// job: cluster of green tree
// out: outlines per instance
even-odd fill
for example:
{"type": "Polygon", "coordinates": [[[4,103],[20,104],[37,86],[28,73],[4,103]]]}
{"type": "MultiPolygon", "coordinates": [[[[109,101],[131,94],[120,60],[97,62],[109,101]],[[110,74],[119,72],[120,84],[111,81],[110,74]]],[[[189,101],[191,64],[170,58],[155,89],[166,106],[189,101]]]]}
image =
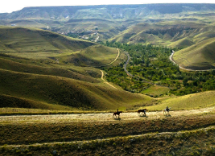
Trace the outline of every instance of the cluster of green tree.
{"type": "Polygon", "coordinates": [[[69,33],[65,35],[67,35],[67,36],[75,38],[78,38],[80,36],[76,33],[69,33]]]}
{"type": "Polygon", "coordinates": [[[132,92],[140,92],[144,89],[149,87],[149,85],[148,83],[144,83],[136,77],[132,77],[132,78],[128,76],[127,75],[122,66],[124,66],[121,64],[120,66],[116,66],[111,68],[105,68],[106,73],[107,72],[106,76],[108,81],[112,82],[120,86],[125,90],[132,92]]]}
{"type": "Polygon", "coordinates": [[[108,81],[112,82],[120,86],[125,90],[138,93],[155,84],[168,87],[170,88],[170,93],[177,95],[183,95],[209,90],[215,90],[215,71],[197,72],[184,72],[180,71],[179,67],[175,65],[169,60],[169,56],[171,55],[172,49],[164,47],[160,47],[151,45],[142,45],[140,44],[132,45],[116,42],[108,42],[108,41],[104,44],[107,46],[116,47],[124,50],[128,52],[131,57],[131,59],[127,68],[129,72],[134,76],[130,78],[126,73],[123,68],[123,64],[114,67],[108,68],[103,68],[107,73],[106,77],[108,81]]]}

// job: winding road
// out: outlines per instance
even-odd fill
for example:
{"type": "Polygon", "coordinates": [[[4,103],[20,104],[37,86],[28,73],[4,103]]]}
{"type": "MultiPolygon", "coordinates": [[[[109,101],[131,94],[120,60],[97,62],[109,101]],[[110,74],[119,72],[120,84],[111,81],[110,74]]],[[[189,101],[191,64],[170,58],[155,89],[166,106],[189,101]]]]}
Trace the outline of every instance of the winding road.
{"type": "Polygon", "coordinates": [[[132,77],[134,76],[132,74],[128,72],[127,67],[128,64],[130,59],[130,55],[126,52],[125,54],[126,54],[128,59],[127,60],[125,64],[124,65],[124,70],[127,74],[128,75],[132,77]]]}

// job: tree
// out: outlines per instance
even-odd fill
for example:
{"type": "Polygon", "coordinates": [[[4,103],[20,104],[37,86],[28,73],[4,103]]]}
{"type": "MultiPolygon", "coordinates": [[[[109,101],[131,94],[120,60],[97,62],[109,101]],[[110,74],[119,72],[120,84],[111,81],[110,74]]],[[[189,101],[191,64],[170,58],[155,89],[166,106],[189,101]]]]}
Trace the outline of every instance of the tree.
{"type": "Polygon", "coordinates": [[[188,80],[189,79],[185,78],[183,80],[183,85],[186,86],[188,85],[188,82],[187,84],[188,80]]]}

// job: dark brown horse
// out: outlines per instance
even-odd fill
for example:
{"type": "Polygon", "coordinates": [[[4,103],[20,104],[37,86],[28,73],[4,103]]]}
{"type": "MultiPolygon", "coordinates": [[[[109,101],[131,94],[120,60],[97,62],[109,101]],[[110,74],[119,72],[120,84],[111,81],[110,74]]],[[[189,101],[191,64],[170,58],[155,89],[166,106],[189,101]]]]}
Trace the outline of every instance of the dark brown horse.
{"type": "Polygon", "coordinates": [[[118,111],[118,108],[116,113],[115,111],[113,114],[113,118],[115,116],[116,118],[117,114],[119,119],[120,113],[122,113],[122,111],[118,111]]]}
{"type": "Polygon", "coordinates": [[[139,113],[140,116],[140,113],[144,113],[144,115],[146,115],[146,111],[149,111],[146,109],[141,109],[136,112],[139,113]]]}

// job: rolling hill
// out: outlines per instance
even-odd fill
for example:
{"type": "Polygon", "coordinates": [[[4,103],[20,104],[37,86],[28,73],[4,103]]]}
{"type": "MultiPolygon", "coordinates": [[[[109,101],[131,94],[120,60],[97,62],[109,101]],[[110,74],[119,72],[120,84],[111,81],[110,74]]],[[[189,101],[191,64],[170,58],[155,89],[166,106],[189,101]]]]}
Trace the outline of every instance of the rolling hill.
{"type": "Polygon", "coordinates": [[[176,52],[173,57],[174,61],[181,66],[188,69],[201,70],[210,69],[214,69],[215,62],[214,58],[215,52],[214,53],[215,43],[215,38],[211,38],[195,44],[194,45],[184,49],[176,52]]]}
{"type": "Polygon", "coordinates": [[[68,106],[72,108],[87,109],[101,110],[110,109],[115,109],[122,106],[127,108],[132,107],[132,104],[142,103],[150,101],[150,98],[140,95],[130,93],[122,90],[114,89],[103,84],[104,83],[99,83],[95,84],[87,82],[67,78],[34,74],[30,74],[17,72],[12,71],[0,70],[1,74],[0,78],[1,80],[0,95],[5,97],[12,98],[17,98],[12,100],[14,102],[6,106],[5,106],[4,101],[0,101],[3,107],[7,107],[16,106],[27,108],[31,107],[35,108],[44,108],[48,104],[52,104],[50,107],[55,105],[59,107],[59,105],[68,106]],[[41,103],[37,107],[33,104],[27,104],[23,105],[19,104],[14,104],[18,99],[20,104],[20,99],[25,99],[28,101],[32,101],[32,103],[41,103]],[[46,105],[42,105],[44,102],[46,105]]]}
{"type": "Polygon", "coordinates": [[[161,22],[152,23],[141,23],[132,26],[126,30],[108,40],[110,41],[128,43],[133,44],[138,43],[145,44],[162,45],[172,47],[183,48],[188,47],[194,44],[202,41],[209,38],[212,38],[214,33],[213,31],[214,27],[213,25],[210,26],[205,23],[201,23],[200,21],[195,22],[191,21],[175,20],[167,21],[169,20],[165,20],[161,22]]]}
{"type": "MultiPolygon", "coordinates": [[[[107,85],[100,79],[101,73],[99,67],[117,65],[126,59],[125,54],[116,49],[97,44],[96,38],[104,42],[107,38],[110,41],[132,44],[141,43],[165,46],[182,49],[176,52],[173,59],[182,67],[197,69],[206,69],[214,68],[213,50],[215,33],[214,34],[215,23],[213,20],[215,16],[213,12],[215,8],[215,4],[149,4],[145,5],[116,5],[100,6],[44,7],[29,7],[10,14],[0,14],[0,25],[13,25],[13,27],[0,27],[0,68],[2,72],[10,72],[15,77],[20,74],[24,77],[29,77],[33,82],[33,77],[37,76],[38,82],[38,86],[44,86],[40,82],[46,81],[39,76],[44,76],[49,83],[58,88],[57,81],[66,79],[64,83],[69,83],[74,92],[81,95],[78,102],[70,99],[64,103],[62,99],[53,99],[57,96],[52,96],[48,98],[49,93],[52,94],[50,90],[46,90],[45,96],[39,95],[35,98],[32,97],[33,92],[19,94],[17,90],[9,89],[5,95],[6,90],[2,91],[2,96],[17,99],[35,101],[48,104],[68,106],[68,102],[77,103],[77,107],[70,104],[71,109],[78,108],[96,109],[115,108],[122,106],[131,107],[132,103],[141,104],[149,104],[146,99],[135,94],[131,94],[123,91],[118,87],[118,91],[107,85]],[[125,101],[115,96],[119,90],[120,94],[131,96],[130,100],[125,101]],[[79,92],[79,88],[74,88],[73,84],[78,84],[82,89],[85,86],[91,86],[86,89],[79,92]],[[104,98],[110,98],[113,103],[120,103],[116,107],[104,98]],[[94,93],[88,94],[89,88],[97,88],[94,93]],[[62,35],[64,34],[83,39],[76,39],[62,35]],[[105,94],[111,91],[114,95],[105,94]],[[105,88],[104,94],[99,93],[105,88]],[[137,97],[137,102],[132,102],[137,97]],[[105,105],[100,106],[99,102],[105,105]],[[36,28],[42,28],[43,30],[36,28]],[[86,101],[81,100],[86,99],[86,101]],[[89,105],[84,104],[89,103],[89,105]]],[[[27,89],[30,81],[26,87],[22,81],[18,82],[27,89]]],[[[9,88],[12,86],[7,86],[1,89],[9,88]]],[[[16,89],[20,87],[13,85],[16,89]]],[[[8,78],[2,77],[3,80],[8,78]]]]}
{"type": "Polygon", "coordinates": [[[187,95],[186,95],[179,97],[172,97],[165,99],[161,100],[159,104],[152,106],[147,107],[147,109],[152,110],[162,110],[166,108],[166,106],[171,107],[171,108],[173,111],[180,110],[189,110],[203,108],[210,107],[214,107],[215,105],[214,99],[215,91],[207,91],[205,92],[198,93],[187,95]]]}
{"type": "Polygon", "coordinates": [[[118,50],[114,49],[116,48],[105,47],[101,45],[94,45],[96,46],[91,46],[80,51],[80,53],[72,54],[72,55],[68,57],[68,61],[74,63],[75,65],[82,66],[89,66],[98,67],[107,65],[111,63],[114,57],[116,57],[118,53],[118,50]]]}
{"type": "MultiPolygon", "coordinates": [[[[117,35],[121,32],[127,29],[131,26],[140,23],[145,23],[152,24],[163,21],[167,21],[180,20],[188,22],[191,21],[201,21],[201,23],[206,23],[211,24],[205,18],[209,19],[213,22],[215,6],[214,4],[141,4],[139,5],[111,5],[89,6],[74,6],[44,7],[26,7],[21,10],[10,13],[0,14],[0,25],[9,26],[32,27],[46,29],[56,32],[69,35],[76,36],[82,38],[86,37],[94,41],[97,35],[93,36],[94,33],[99,33],[100,42],[117,35]]],[[[130,43],[141,42],[145,41],[145,34],[140,35],[133,39],[131,39],[130,43]]],[[[125,38],[129,36],[131,37],[133,33],[128,33],[125,38]]],[[[168,38],[168,35],[161,38],[168,38]]],[[[150,40],[154,40],[153,35],[150,40]]]]}
{"type": "Polygon", "coordinates": [[[0,63],[0,99],[1,103],[0,107],[9,107],[30,108],[68,110],[105,110],[116,109],[120,107],[127,108],[131,108],[135,105],[150,105],[153,99],[139,94],[133,94],[125,91],[117,87],[117,89],[112,87],[105,83],[100,79],[101,75],[100,69],[93,68],[96,66],[104,66],[109,65],[114,61],[117,63],[124,61],[124,54],[121,54],[117,48],[110,48],[87,41],[65,37],[61,35],[47,31],[36,29],[2,27],[0,33],[1,42],[0,63]]]}
{"type": "Polygon", "coordinates": [[[47,54],[52,53],[52,54],[56,53],[71,52],[88,47],[92,45],[94,45],[94,43],[76,39],[76,40],[51,32],[37,29],[31,29],[15,27],[0,27],[0,35],[1,39],[0,46],[0,53],[16,54],[20,56],[24,54],[41,53],[47,54]]]}

